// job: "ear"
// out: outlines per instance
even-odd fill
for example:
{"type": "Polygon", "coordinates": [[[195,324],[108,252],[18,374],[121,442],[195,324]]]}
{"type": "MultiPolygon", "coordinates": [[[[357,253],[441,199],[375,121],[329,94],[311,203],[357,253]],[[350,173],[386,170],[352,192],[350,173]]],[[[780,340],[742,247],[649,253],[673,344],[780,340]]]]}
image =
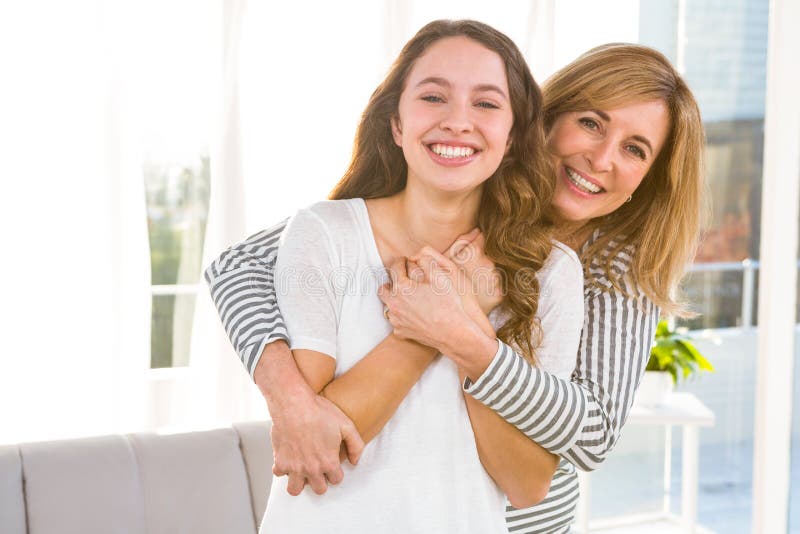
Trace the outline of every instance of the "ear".
{"type": "Polygon", "coordinates": [[[390,120],[393,138],[395,143],[398,147],[402,147],[402,128],[398,117],[395,115],[390,120]]]}

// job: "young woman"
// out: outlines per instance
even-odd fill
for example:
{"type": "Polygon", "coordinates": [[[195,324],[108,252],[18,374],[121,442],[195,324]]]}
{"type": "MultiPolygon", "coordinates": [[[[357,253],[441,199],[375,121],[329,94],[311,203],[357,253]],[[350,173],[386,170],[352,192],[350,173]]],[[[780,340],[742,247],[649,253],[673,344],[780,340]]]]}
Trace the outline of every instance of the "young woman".
{"type": "MultiPolygon", "coordinates": [[[[583,331],[571,379],[564,380],[528,363],[503,343],[497,351],[462,342],[459,346],[476,352],[462,355],[465,360],[491,362],[482,375],[465,389],[540,445],[563,458],[546,499],[534,508],[507,511],[508,526],[515,532],[566,532],[571,522],[577,496],[577,482],[573,468],[596,469],[616,444],[648,357],[659,310],[681,312],[674,291],[695,244],[701,214],[703,133],[698,107],[685,83],[661,54],[643,46],[618,44],[595,48],[556,73],[544,86],[544,105],[549,148],[558,178],[553,203],[561,239],[580,252],[585,271],[583,331]],[[662,129],[651,130],[667,112],[666,138],[661,140],[662,129]],[[657,116],[639,115],[641,107],[657,116]]],[[[273,420],[273,439],[276,443],[276,472],[290,474],[301,488],[305,478],[319,492],[342,479],[342,470],[329,459],[343,442],[355,462],[362,444],[349,419],[323,398],[312,395],[299,375],[284,341],[287,333],[275,304],[274,290],[262,281],[272,270],[282,223],[224,252],[205,274],[233,344],[267,400],[273,420]]],[[[471,236],[470,250],[477,264],[485,263],[480,239],[471,236]]],[[[388,316],[402,329],[400,302],[388,316]]],[[[492,240],[485,235],[486,255],[495,259],[492,240]]],[[[433,332],[443,339],[447,331],[433,332]]]]}
{"type": "MultiPolygon", "coordinates": [[[[437,21],[426,26],[406,45],[387,77],[373,95],[360,123],[351,167],[328,200],[300,211],[286,227],[275,270],[278,302],[292,338],[293,358],[310,387],[345,411],[369,446],[341,483],[320,497],[310,490],[290,497],[287,478],[275,478],[262,525],[265,532],[505,532],[505,495],[517,506],[527,506],[544,498],[558,460],[477,400],[464,396],[460,386],[465,377],[477,378],[482,370],[445,357],[437,358],[435,350],[393,336],[377,291],[393,276],[390,294],[416,293],[418,298],[436,299],[446,321],[495,334],[473,292],[459,290],[458,270],[423,251],[411,262],[406,261],[423,243],[440,250],[478,224],[496,246],[496,266],[506,277],[501,338],[516,345],[531,362],[537,345],[542,353],[573,354],[577,349],[582,313],[582,271],[575,253],[553,247],[545,227],[534,218],[515,218],[514,212],[537,214],[548,204],[553,185],[544,165],[539,92],[519,51],[507,37],[485,25],[470,21],[437,21]],[[539,279],[542,283],[540,319],[545,329],[550,317],[557,318],[564,333],[548,345],[533,329],[540,302],[539,279]]],[[[445,353],[455,353],[456,346],[440,348],[445,353]]]]}

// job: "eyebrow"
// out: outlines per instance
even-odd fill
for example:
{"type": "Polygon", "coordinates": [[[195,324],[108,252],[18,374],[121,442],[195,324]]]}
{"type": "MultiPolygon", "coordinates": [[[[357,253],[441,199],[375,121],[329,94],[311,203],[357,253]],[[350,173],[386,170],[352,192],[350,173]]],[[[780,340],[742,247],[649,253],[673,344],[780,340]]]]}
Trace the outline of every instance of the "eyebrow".
{"type": "MultiPolygon", "coordinates": [[[[473,89],[480,92],[488,91],[497,93],[505,99],[508,100],[506,93],[499,87],[493,84],[478,84],[473,89]]],[[[428,77],[420,81],[416,86],[417,87],[430,83],[442,86],[448,88],[452,86],[449,81],[443,78],[433,76],[435,77],[428,77]]]]}
{"type": "MultiPolygon", "coordinates": [[[[653,153],[653,149],[651,144],[647,138],[643,136],[639,135],[635,135],[631,137],[638,141],[647,146],[651,154],[653,153]]],[[[601,110],[593,109],[595,110],[590,110],[599,116],[607,122],[611,122],[611,117],[605,112],[601,110]]]]}

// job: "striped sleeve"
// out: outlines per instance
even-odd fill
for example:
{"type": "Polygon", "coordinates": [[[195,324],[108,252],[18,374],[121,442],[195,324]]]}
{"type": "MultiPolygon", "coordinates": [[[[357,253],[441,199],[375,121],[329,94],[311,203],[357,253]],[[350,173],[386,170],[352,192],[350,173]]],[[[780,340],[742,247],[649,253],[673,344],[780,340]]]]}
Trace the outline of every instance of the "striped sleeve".
{"type": "Polygon", "coordinates": [[[278,339],[289,340],[283,318],[277,306],[274,272],[279,240],[288,220],[284,220],[270,228],[266,229],[227,249],[207,267],[204,275],[217,310],[227,334],[238,355],[252,378],[255,369],[265,345],[278,339]]]}
{"type": "Polygon", "coordinates": [[[648,360],[659,312],[656,305],[624,276],[618,289],[608,285],[587,284],[584,290],[584,321],[576,365],[570,380],[559,379],[531,365],[502,341],[493,361],[481,377],[473,383],[465,383],[465,391],[495,411],[547,450],[568,460],[583,470],[593,470],[601,464],[618,440],[648,360]]]}
{"type": "Polygon", "coordinates": [[[521,509],[514,508],[510,503],[506,503],[506,521],[509,532],[513,534],[560,534],[570,532],[570,526],[574,519],[579,495],[579,485],[575,467],[562,458],[555,473],[548,493],[544,500],[532,507],[521,509]]]}

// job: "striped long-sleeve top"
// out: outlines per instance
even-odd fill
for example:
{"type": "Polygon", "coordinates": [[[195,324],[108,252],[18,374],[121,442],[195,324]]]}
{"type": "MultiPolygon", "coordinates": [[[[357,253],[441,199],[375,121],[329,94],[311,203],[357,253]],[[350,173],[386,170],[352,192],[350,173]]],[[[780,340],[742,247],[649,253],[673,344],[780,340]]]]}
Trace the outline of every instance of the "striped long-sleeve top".
{"type": "MultiPolygon", "coordinates": [[[[592,470],[600,465],[618,441],[649,355],[659,311],[656,305],[633,284],[627,275],[632,259],[630,247],[617,254],[613,261],[613,270],[620,276],[615,285],[607,278],[599,257],[589,263],[584,289],[584,321],[575,369],[570,380],[559,379],[531,365],[511,348],[501,342],[500,349],[485,373],[473,383],[465,382],[465,391],[492,409],[544,448],[562,458],[546,499],[534,507],[520,511],[508,506],[507,517],[510,532],[568,533],[579,491],[575,469],[592,470]]],[[[280,338],[288,341],[288,335],[277,305],[273,274],[280,235],[286,225],[284,221],[224,251],[205,271],[205,278],[227,334],[246,368],[252,376],[265,345],[280,338]]],[[[587,246],[599,236],[595,232],[587,246]]]]}

